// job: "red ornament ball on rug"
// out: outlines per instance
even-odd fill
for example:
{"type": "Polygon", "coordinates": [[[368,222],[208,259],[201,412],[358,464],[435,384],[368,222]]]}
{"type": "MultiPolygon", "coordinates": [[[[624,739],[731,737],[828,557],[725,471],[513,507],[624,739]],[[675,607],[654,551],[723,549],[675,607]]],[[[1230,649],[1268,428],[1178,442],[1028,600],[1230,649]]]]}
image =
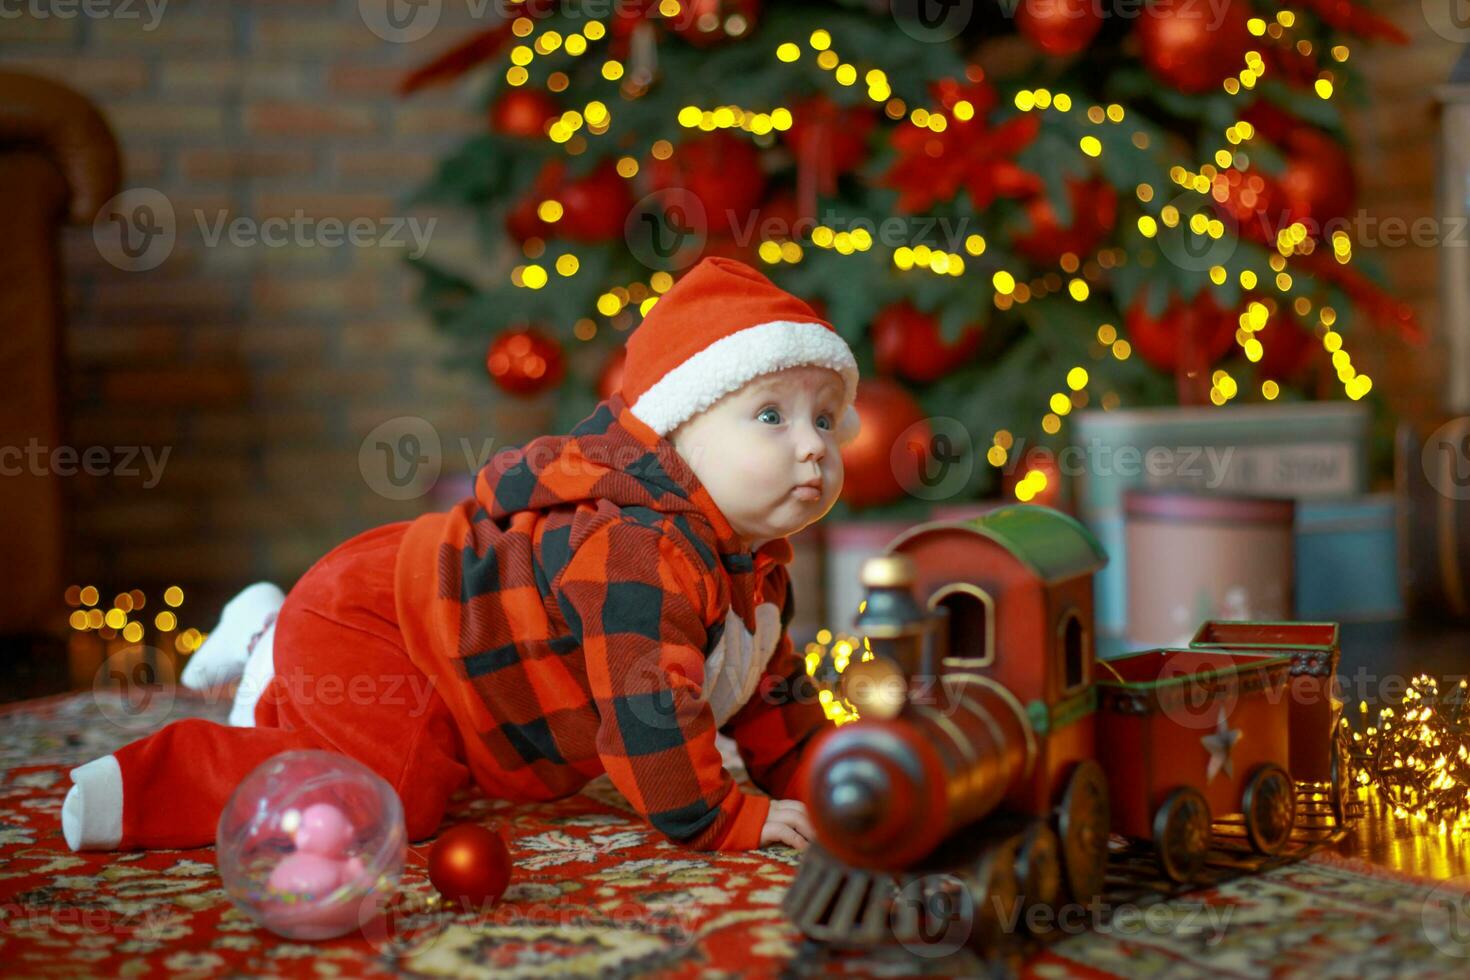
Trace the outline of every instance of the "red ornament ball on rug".
{"type": "Polygon", "coordinates": [[[487,370],[495,384],[508,394],[520,396],[533,396],[559,383],[564,373],[565,361],[561,347],[557,341],[534,329],[529,328],[503,332],[494,339],[487,353],[487,370]]]}
{"type": "Polygon", "coordinates": [[[498,832],[476,824],[459,824],[444,832],[432,845],[428,861],[429,880],[443,897],[453,903],[481,907],[499,900],[508,885],[511,869],[511,860],[507,846],[498,832]]]}

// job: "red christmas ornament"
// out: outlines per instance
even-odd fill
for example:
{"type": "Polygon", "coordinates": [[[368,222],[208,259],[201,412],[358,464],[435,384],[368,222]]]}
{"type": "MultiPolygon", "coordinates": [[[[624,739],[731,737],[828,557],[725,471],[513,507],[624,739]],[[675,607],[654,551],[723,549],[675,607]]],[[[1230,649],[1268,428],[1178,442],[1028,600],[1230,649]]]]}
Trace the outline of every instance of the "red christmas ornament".
{"type": "Polygon", "coordinates": [[[1288,135],[1283,147],[1287,153],[1286,166],[1275,182],[1279,191],[1284,225],[1301,220],[1313,236],[1321,236],[1327,223],[1344,219],[1353,208],[1356,197],[1356,186],[1351,159],[1339,142],[1323,132],[1309,129],[1295,129],[1288,135]]]}
{"type": "Polygon", "coordinates": [[[493,130],[508,135],[531,138],[544,136],[546,125],[561,112],[556,102],[549,94],[541,90],[523,87],[509,90],[497,99],[490,108],[490,123],[493,130]]]}
{"type": "Polygon", "coordinates": [[[476,824],[459,824],[442,833],[432,846],[428,860],[428,873],[430,881],[443,897],[453,903],[481,908],[498,900],[506,890],[511,872],[511,859],[506,845],[500,834],[493,830],[476,824]]]}
{"type": "Polygon", "coordinates": [[[623,235],[625,223],[634,203],[626,179],[620,176],[612,162],[608,161],[596,168],[589,175],[565,185],[555,196],[563,208],[563,215],[553,226],[554,233],[561,237],[592,243],[614,240],[623,235]]]}
{"type": "Polygon", "coordinates": [[[1043,51],[1054,56],[1064,56],[1074,54],[1086,48],[1097,34],[1103,24],[1096,7],[1090,0],[1028,0],[1015,9],[1016,27],[1043,51]]]}
{"type": "Polygon", "coordinates": [[[626,180],[618,175],[612,162],[604,163],[582,178],[568,182],[564,180],[565,167],[561,161],[550,161],[539,173],[531,189],[507,214],[506,231],[519,243],[533,237],[557,237],[589,243],[606,242],[620,237],[633,202],[626,180]],[[546,200],[554,200],[562,204],[562,215],[556,222],[547,222],[539,216],[540,205],[546,200]]]}
{"type": "Polygon", "coordinates": [[[560,344],[554,339],[532,328],[504,331],[493,340],[487,353],[487,369],[494,383],[508,394],[525,397],[533,396],[558,384],[564,372],[565,362],[560,344]]]}
{"type": "Polygon", "coordinates": [[[1312,361],[1316,351],[1320,349],[1320,342],[1293,317],[1278,310],[1273,310],[1264,328],[1253,335],[1262,344],[1262,357],[1255,365],[1259,376],[1288,382],[1298,377],[1312,361]]]}
{"type": "Polygon", "coordinates": [[[1184,92],[1199,93],[1213,90],[1227,77],[1239,71],[1251,39],[1247,26],[1251,13],[1245,0],[1229,0],[1220,12],[1212,5],[1173,3],[1146,6],[1136,28],[1145,65],[1156,77],[1184,92]]]}
{"type": "Polygon", "coordinates": [[[751,211],[758,206],[764,194],[765,180],[761,170],[760,154],[751,143],[723,132],[716,132],[679,144],[671,158],[651,161],[646,167],[653,190],[663,191],[679,188],[694,196],[704,208],[704,227],[695,229],[713,235],[733,235],[744,230],[751,211]]]}
{"type": "Polygon", "coordinates": [[[761,11],[760,0],[682,0],[678,15],[663,21],[676,34],[693,45],[702,47],[749,36],[755,26],[761,11]]]}
{"type": "Polygon", "coordinates": [[[610,355],[599,376],[597,384],[597,391],[599,399],[605,401],[621,389],[626,358],[626,348],[620,345],[610,355]]]}
{"type": "Polygon", "coordinates": [[[1157,318],[1150,316],[1147,306],[1148,287],[1139,291],[1126,315],[1127,339],[1136,353],[1156,369],[1194,380],[1203,376],[1206,391],[1209,383],[1207,373],[1232,347],[1238,322],[1236,314],[1221,309],[1207,289],[1187,302],[1173,296],[1163,314],[1157,318]]]}
{"type": "Polygon", "coordinates": [[[970,358],[979,347],[984,332],[978,324],[969,326],[955,342],[947,343],[942,339],[937,318],[916,310],[907,300],[886,307],[877,314],[872,324],[875,364],[879,372],[898,376],[914,382],[927,383],[941,378],[970,358]]]}
{"type": "Polygon", "coordinates": [[[1083,181],[1068,179],[1066,185],[1072,210],[1072,223],[1064,229],[1061,225],[1046,193],[1037,194],[1026,202],[1026,211],[1031,230],[1012,237],[1012,243],[1016,250],[1041,265],[1055,265],[1069,252],[1084,260],[1091,255],[1113,230],[1117,213],[1117,196],[1113,187],[1100,177],[1083,181]]]}
{"type": "Polygon", "coordinates": [[[921,408],[909,393],[895,382],[878,378],[859,381],[855,404],[861,423],[861,429],[857,437],[841,449],[845,478],[841,498],[854,508],[862,508],[892,501],[903,494],[906,486],[917,486],[918,468],[928,452],[932,436],[921,408]],[[914,423],[924,423],[908,444],[895,452],[900,438],[914,423]]]}

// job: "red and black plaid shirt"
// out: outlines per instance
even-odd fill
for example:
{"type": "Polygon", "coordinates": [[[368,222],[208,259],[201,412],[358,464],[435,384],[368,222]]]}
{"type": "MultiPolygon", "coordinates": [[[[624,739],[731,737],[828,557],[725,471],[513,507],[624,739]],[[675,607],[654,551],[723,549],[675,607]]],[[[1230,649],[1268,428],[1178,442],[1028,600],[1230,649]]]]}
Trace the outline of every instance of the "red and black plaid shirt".
{"type": "Polygon", "coordinates": [[[448,512],[426,515],[411,525],[397,560],[397,608],[410,655],[430,677],[456,717],[475,779],[490,794],[509,799],[545,800],[572,794],[603,771],[654,827],[673,841],[701,851],[757,848],[770,798],[741,791],[722,765],[713,713],[704,695],[705,663],[733,610],[753,633],[758,604],[772,601],[781,607],[782,634],[755,693],[720,730],[734,739],[754,784],[780,799],[800,795],[802,751],[828,723],[785,628],[791,617],[790,543],[777,538],[753,553],[745,547],[675,448],[630,414],[616,395],[565,436],[549,436],[497,455],[477,475],[475,494],[448,512]]]}

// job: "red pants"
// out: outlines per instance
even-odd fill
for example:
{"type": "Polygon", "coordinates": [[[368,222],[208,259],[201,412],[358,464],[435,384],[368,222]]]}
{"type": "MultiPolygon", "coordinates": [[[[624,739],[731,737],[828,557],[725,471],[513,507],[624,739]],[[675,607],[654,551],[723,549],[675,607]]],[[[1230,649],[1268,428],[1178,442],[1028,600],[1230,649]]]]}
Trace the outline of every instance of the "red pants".
{"type": "Polygon", "coordinates": [[[116,751],[123,782],[122,848],[182,848],[214,844],[219,815],[237,785],[262,761],[287,749],[316,748],[336,751],[360,761],[389,782],[403,802],[409,839],[430,837],[439,826],[450,795],[470,779],[458,731],[446,705],[427,676],[408,659],[398,627],[393,584],[395,558],[408,521],[369,530],[341,544],[316,563],[290,591],[278,615],[274,646],[274,675],[256,707],[254,728],[230,727],[199,719],[181,720],[116,751]]]}

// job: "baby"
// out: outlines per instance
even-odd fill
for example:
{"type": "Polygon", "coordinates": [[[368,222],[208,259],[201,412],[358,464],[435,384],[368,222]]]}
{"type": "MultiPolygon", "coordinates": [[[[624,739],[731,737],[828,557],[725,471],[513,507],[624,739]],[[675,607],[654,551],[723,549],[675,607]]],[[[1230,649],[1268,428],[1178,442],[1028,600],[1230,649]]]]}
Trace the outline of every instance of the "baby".
{"type": "Polygon", "coordinates": [[[387,780],[401,797],[411,840],[435,834],[452,793],[471,778],[493,798],[530,801],[567,797],[603,772],[657,831],[678,844],[700,850],[747,850],[778,841],[803,849],[813,834],[802,801],[805,748],[829,724],[785,628],[792,617],[788,537],[822,517],[834,503],[844,478],[839,446],[855,436],[857,366],[848,345],[811,308],[741,262],[709,257],[691,270],[653,307],[628,342],[623,386],[566,436],[548,436],[496,455],[477,475],[474,494],[451,510],[369,530],[329,551],[285,596],[268,583],[252,586],[226,606],[219,625],[183,672],[186,685],[204,687],[243,675],[230,725],[186,719],[75,769],[62,813],[63,835],[72,850],[203,846],[214,842],[218,817],[236,784],[263,760],[287,749],[324,748],[357,758],[387,780]],[[729,736],[762,795],[742,791],[724,766],[716,734],[729,736]]]}

